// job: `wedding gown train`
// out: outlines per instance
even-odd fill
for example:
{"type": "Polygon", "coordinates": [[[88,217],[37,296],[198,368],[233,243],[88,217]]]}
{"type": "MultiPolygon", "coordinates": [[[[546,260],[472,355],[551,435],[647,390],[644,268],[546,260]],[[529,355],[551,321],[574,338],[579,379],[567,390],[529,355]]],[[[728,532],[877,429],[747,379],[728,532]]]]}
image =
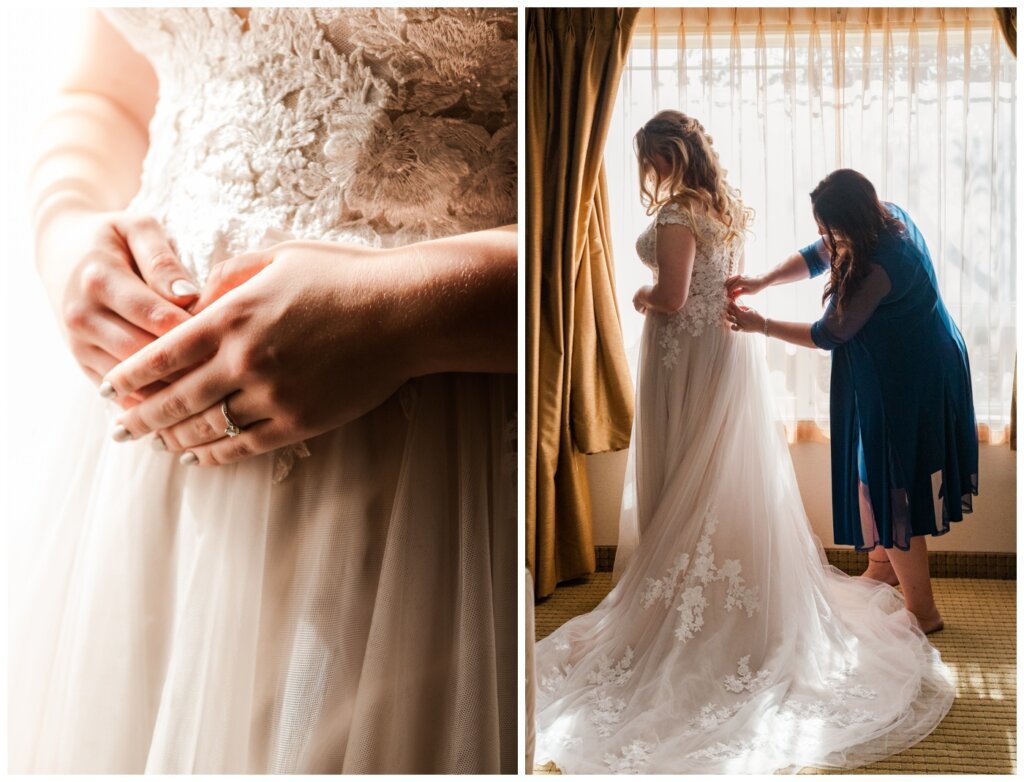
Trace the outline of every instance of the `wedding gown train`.
{"type": "Polygon", "coordinates": [[[727,239],[720,223],[668,204],[637,243],[641,259],[654,269],[655,225],[668,222],[688,224],[699,240],[688,302],[680,314],[647,316],[640,348],[634,433],[628,460],[614,588],[594,611],[574,618],[536,645],[538,763],[552,760],[566,773],[765,773],[807,767],[855,767],[898,752],[929,734],[949,710],[954,693],[951,675],[892,587],[844,575],[829,566],[805,516],[788,449],[770,401],[770,385],[761,340],[722,326],[725,277],[735,270],[741,244],[727,239]]]}
{"type": "MultiPolygon", "coordinates": [[[[514,772],[516,765],[516,615],[515,382],[513,376],[432,375],[410,382],[373,412],[301,446],[222,468],[184,467],[173,454],[154,452],[147,441],[117,444],[109,438],[115,409],[86,382],[56,434],[35,513],[19,523],[32,529],[30,546],[13,554],[27,573],[11,583],[9,770],[80,773],[514,772]]],[[[389,247],[516,222],[516,9],[252,9],[246,26],[228,7],[109,10],[108,17],[153,64],[161,84],[140,191],[129,209],[161,220],[184,262],[201,282],[215,263],[284,236],[389,247]]]]}

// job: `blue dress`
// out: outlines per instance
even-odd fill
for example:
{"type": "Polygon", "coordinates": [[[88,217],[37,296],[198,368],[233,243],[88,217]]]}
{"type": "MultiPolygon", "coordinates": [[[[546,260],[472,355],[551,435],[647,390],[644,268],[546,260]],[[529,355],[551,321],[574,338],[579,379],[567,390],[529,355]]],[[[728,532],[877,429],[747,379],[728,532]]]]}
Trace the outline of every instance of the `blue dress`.
{"type": "MultiPolygon", "coordinates": [[[[831,414],[832,492],[835,542],[864,550],[879,545],[907,550],[914,535],[942,535],[972,507],[972,497],[978,493],[978,443],[968,356],[963,338],[944,305],[925,240],[907,213],[895,204],[885,204],[904,229],[900,234],[883,234],[870,260],[870,271],[839,317],[831,299],[821,319],[812,325],[811,336],[817,347],[832,351],[831,414]]],[[[828,270],[831,262],[822,238],[800,251],[813,277],[828,270]]]]}

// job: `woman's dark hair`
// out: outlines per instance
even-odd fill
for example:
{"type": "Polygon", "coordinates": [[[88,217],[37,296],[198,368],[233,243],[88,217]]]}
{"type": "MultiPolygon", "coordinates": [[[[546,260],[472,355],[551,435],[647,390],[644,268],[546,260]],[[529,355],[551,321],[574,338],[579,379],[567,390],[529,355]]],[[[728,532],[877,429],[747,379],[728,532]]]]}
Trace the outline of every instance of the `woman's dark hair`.
{"type": "Polygon", "coordinates": [[[841,315],[845,304],[869,271],[868,260],[883,234],[901,232],[902,225],[879,200],[874,187],[866,177],[853,169],[839,169],[826,176],[810,194],[814,216],[824,229],[831,258],[831,275],[823,296],[823,303],[834,294],[836,312],[841,315]]]}

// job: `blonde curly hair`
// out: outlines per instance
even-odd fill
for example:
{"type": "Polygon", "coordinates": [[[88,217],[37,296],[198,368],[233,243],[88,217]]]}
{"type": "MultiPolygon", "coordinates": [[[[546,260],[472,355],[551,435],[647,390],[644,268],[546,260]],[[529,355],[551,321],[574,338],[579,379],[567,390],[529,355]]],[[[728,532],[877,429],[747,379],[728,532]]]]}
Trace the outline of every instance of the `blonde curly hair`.
{"type": "Polygon", "coordinates": [[[710,136],[696,119],[674,110],[664,110],[653,116],[634,136],[634,147],[639,164],[641,202],[650,216],[668,202],[674,202],[687,209],[692,221],[696,220],[695,205],[702,205],[707,214],[715,217],[728,228],[727,241],[741,236],[753,218],[753,210],[743,205],[739,191],[729,185],[710,136]],[[671,174],[666,178],[660,177],[654,164],[655,154],[663,156],[671,164],[671,174]]]}

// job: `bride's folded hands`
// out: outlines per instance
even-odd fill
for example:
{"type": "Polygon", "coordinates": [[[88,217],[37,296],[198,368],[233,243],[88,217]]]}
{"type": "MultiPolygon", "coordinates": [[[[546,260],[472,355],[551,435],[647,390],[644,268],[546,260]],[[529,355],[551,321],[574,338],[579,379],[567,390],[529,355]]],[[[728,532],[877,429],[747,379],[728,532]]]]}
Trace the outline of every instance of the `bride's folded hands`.
{"type": "Polygon", "coordinates": [[[516,230],[512,226],[383,250],[326,241],[286,241],[271,248],[231,258],[213,269],[191,319],[118,365],[106,375],[100,392],[119,399],[186,369],[183,375],[126,412],[118,421],[115,439],[136,438],[155,431],[169,450],[188,450],[183,462],[204,465],[224,464],[295,443],[336,428],[380,405],[409,378],[440,372],[514,372],[516,363],[516,230]],[[221,402],[226,399],[232,420],[244,431],[226,438],[221,402]]]}
{"type": "MultiPolygon", "coordinates": [[[[37,259],[45,287],[75,360],[90,379],[97,383],[116,365],[190,317],[185,307],[195,302],[198,292],[156,219],[124,213],[66,208],[54,215],[37,235],[37,259]]],[[[142,389],[135,389],[117,400],[124,408],[146,396],[142,389]]]]}

